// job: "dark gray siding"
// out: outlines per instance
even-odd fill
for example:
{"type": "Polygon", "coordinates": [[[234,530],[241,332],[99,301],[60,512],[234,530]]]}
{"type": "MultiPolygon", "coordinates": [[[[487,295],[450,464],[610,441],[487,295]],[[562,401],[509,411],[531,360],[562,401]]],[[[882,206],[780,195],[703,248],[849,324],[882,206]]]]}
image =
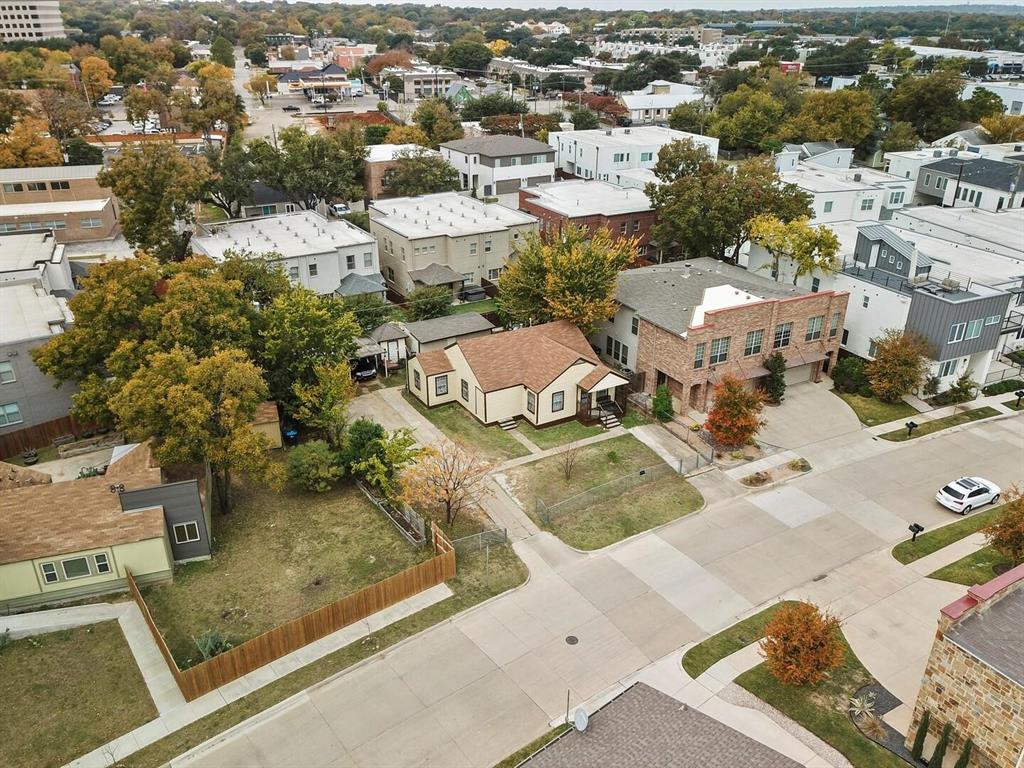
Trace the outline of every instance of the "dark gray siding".
{"type": "Polygon", "coordinates": [[[906,325],[907,330],[924,336],[934,348],[934,359],[941,361],[953,358],[962,357],[998,347],[1002,319],[1006,313],[1010,298],[1010,294],[980,297],[953,302],[917,290],[913,295],[906,325]],[[998,315],[1000,322],[990,325],[983,325],[981,335],[975,339],[965,339],[956,343],[947,343],[951,326],[998,315]]]}
{"type": "Polygon", "coordinates": [[[176,562],[196,558],[209,557],[211,553],[210,537],[205,520],[196,480],[191,480],[121,493],[122,509],[127,510],[149,508],[157,506],[163,506],[166,526],[173,557],[176,562]],[[179,544],[175,542],[173,530],[174,524],[196,522],[200,537],[198,541],[179,544]]]}
{"type": "Polygon", "coordinates": [[[30,350],[42,345],[47,338],[0,346],[0,361],[12,363],[17,380],[7,383],[0,383],[0,404],[17,403],[23,422],[0,428],[0,434],[9,433],[66,416],[71,408],[71,395],[77,391],[77,385],[69,382],[57,387],[55,381],[41,372],[31,359],[30,350]]]}
{"type": "Polygon", "coordinates": [[[877,244],[876,242],[869,239],[863,233],[859,232],[857,238],[854,253],[854,260],[861,264],[870,265],[872,252],[877,244]]]}

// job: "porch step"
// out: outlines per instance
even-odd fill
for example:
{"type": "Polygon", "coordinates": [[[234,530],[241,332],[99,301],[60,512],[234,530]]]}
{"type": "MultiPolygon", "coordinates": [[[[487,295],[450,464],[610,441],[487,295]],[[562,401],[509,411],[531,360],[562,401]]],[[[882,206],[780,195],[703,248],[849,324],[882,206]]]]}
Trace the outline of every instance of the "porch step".
{"type": "Polygon", "coordinates": [[[508,419],[503,421],[499,421],[498,423],[501,429],[505,431],[509,431],[513,430],[517,428],[518,424],[517,420],[513,419],[508,419]]]}
{"type": "Polygon", "coordinates": [[[619,417],[614,414],[605,412],[601,415],[600,419],[602,426],[606,429],[612,429],[621,425],[619,417]]]}

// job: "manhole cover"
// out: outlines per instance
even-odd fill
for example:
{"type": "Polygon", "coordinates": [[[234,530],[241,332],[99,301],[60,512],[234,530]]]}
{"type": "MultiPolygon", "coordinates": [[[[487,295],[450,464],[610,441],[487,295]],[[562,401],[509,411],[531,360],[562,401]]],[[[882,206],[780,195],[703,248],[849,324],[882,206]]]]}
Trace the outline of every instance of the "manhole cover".
{"type": "Polygon", "coordinates": [[[576,645],[579,641],[577,637],[573,635],[570,635],[565,638],[565,642],[570,645],[576,645]]]}

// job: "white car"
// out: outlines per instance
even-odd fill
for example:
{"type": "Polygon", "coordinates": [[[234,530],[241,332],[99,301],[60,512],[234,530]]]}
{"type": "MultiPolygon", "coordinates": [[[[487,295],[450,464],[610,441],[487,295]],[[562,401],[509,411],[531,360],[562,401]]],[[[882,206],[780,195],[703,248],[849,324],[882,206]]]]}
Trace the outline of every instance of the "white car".
{"type": "Polygon", "coordinates": [[[335,216],[339,217],[351,213],[350,207],[344,203],[336,203],[329,206],[329,211],[335,216]]]}
{"type": "Polygon", "coordinates": [[[965,515],[974,509],[983,505],[996,503],[1000,496],[1000,488],[992,482],[980,477],[963,477],[943,486],[937,493],[935,498],[940,504],[953,511],[965,515]]]}

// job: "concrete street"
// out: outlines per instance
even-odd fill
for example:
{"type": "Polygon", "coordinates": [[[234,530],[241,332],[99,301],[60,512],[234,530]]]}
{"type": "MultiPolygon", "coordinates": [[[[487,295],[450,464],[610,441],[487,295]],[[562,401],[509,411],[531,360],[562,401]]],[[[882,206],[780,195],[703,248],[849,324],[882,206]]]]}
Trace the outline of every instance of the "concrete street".
{"type": "MultiPolygon", "coordinates": [[[[193,766],[489,766],[545,730],[549,721],[565,712],[567,694],[573,708],[688,643],[696,641],[780,595],[807,595],[860,618],[852,627],[863,663],[891,676],[894,660],[872,636],[871,623],[900,618],[917,647],[934,631],[935,607],[947,594],[918,588],[889,572],[886,547],[905,537],[910,521],[929,527],[950,520],[950,514],[932,501],[935,489],[951,478],[975,472],[1006,486],[1020,479],[1024,437],[1018,419],[999,420],[904,445],[876,441],[865,430],[848,431],[841,417],[807,411],[791,415],[806,422],[807,435],[818,438],[821,424],[834,424],[824,443],[815,442],[815,471],[778,488],[720,500],[722,479],[700,478],[717,489],[706,510],[590,555],[574,552],[548,533],[535,533],[514,545],[532,573],[527,585],[471,610],[302,693],[269,717],[257,717],[173,764],[193,766]],[[902,608],[922,601],[928,605],[910,613],[902,608]]],[[[385,421],[400,421],[407,414],[393,403],[385,421]]],[[[909,675],[898,687],[904,695],[911,689],[909,675]]],[[[807,456],[799,444],[784,446],[807,456]]]]}

